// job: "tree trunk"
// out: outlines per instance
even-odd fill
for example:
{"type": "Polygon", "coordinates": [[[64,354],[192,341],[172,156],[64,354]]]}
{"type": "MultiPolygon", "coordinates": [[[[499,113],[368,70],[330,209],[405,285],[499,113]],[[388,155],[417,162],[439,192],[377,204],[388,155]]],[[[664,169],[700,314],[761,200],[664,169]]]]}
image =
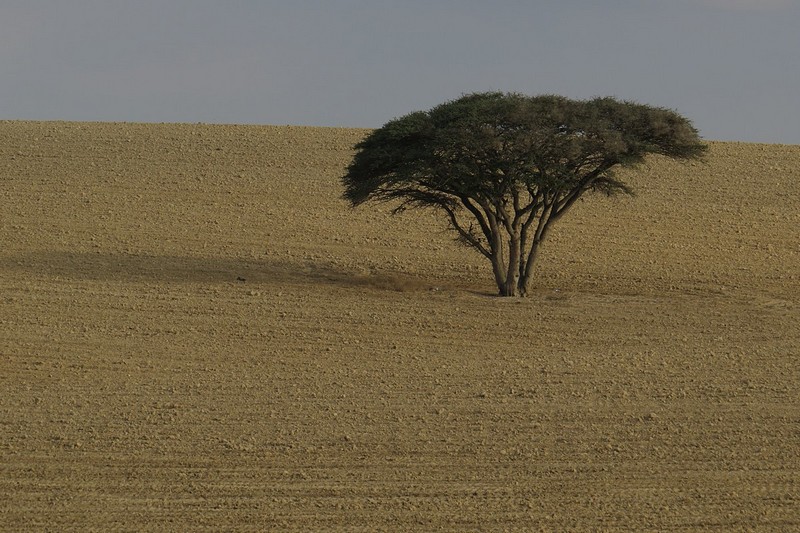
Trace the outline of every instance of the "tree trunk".
{"type": "Polygon", "coordinates": [[[497,261],[493,260],[493,267],[496,283],[498,287],[500,296],[514,296],[514,290],[510,286],[514,284],[508,284],[508,280],[505,275],[505,267],[497,261]]]}
{"type": "Polygon", "coordinates": [[[547,235],[551,222],[557,219],[551,218],[554,204],[548,203],[540,215],[536,229],[530,243],[530,248],[526,250],[526,243],[522,242],[523,237],[527,240],[526,232],[521,224],[514,224],[511,232],[505,234],[508,240],[503,239],[503,228],[497,224],[492,224],[491,259],[495,280],[501,297],[527,297],[529,293],[529,286],[533,271],[533,266],[538,256],[539,248],[547,235]]]}
{"type": "Polygon", "coordinates": [[[504,244],[503,237],[499,226],[494,235],[491,260],[496,283],[499,291],[499,295],[505,297],[513,297],[518,296],[520,284],[520,270],[518,266],[520,262],[520,237],[519,233],[510,236],[509,240],[504,244]],[[508,256],[506,259],[506,244],[508,249],[508,256]]]}
{"type": "Polygon", "coordinates": [[[525,297],[528,295],[528,289],[533,270],[534,264],[538,256],[539,247],[542,241],[544,234],[541,234],[538,239],[532,242],[530,252],[524,262],[524,268],[521,264],[521,271],[518,283],[518,292],[520,296],[525,297]]]}
{"type": "Polygon", "coordinates": [[[506,262],[503,252],[496,252],[492,257],[493,270],[500,297],[527,297],[534,264],[538,256],[539,247],[542,241],[542,236],[538,239],[531,243],[531,247],[526,258],[519,257],[519,249],[516,254],[512,251],[509,258],[509,262],[506,262]]]}
{"type": "Polygon", "coordinates": [[[507,264],[506,283],[505,281],[506,288],[504,292],[506,296],[517,296],[518,292],[520,276],[519,268],[521,248],[520,247],[520,239],[519,230],[517,227],[516,234],[512,235],[509,241],[509,255],[507,264]]]}
{"type": "Polygon", "coordinates": [[[517,286],[517,296],[524,298],[528,296],[528,281],[523,278],[519,278],[517,286]]]}
{"type": "Polygon", "coordinates": [[[503,284],[499,288],[499,292],[500,296],[507,297],[513,297],[518,296],[519,285],[516,279],[510,278],[503,284]]]}
{"type": "Polygon", "coordinates": [[[507,296],[504,293],[504,288],[506,285],[506,272],[503,257],[502,247],[492,245],[492,253],[491,260],[495,281],[499,289],[502,296],[507,296]]]}

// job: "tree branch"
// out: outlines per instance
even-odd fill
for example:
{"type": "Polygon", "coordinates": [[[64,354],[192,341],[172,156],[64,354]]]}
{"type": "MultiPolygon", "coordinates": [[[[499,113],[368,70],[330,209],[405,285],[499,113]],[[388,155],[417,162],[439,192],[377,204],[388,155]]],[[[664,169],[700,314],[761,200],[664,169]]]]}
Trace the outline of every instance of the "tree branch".
{"type": "Polygon", "coordinates": [[[481,210],[476,207],[471,199],[465,195],[461,195],[459,198],[466,209],[471,212],[478,222],[488,242],[491,242],[492,238],[492,233],[487,220],[481,210]]]}
{"type": "Polygon", "coordinates": [[[488,250],[485,247],[475,236],[472,231],[465,230],[458,221],[455,211],[451,207],[444,205],[440,206],[447,214],[453,227],[457,230],[461,238],[462,242],[477,249],[481,254],[490,259],[492,258],[492,253],[488,250]]]}
{"type": "Polygon", "coordinates": [[[520,259],[520,274],[523,275],[523,273],[527,259],[527,254],[528,232],[538,213],[542,205],[543,201],[540,194],[537,194],[537,197],[525,208],[527,210],[527,218],[523,221],[520,233],[521,244],[520,259]]]}
{"type": "MultiPolygon", "coordinates": [[[[530,277],[532,270],[532,266],[536,257],[540,245],[546,235],[548,227],[553,220],[552,215],[554,205],[553,201],[548,202],[545,198],[544,205],[544,209],[539,217],[537,227],[532,241],[530,250],[525,260],[524,273],[519,280],[521,284],[526,285],[530,277]]],[[[534,219],[530,218],[529,223],[534,219]]]]}
{"type": "Polygon", "coordinates": [[[618,163],[606,160],[599,166],[584,176],[577,185],[572,188],[563,198],[555,202],[555,206],[551,218],[556,221],[563,216],[566,212],[580,197],[585,191],[589,189],[592,185],[601,175],[612,167],[618,163]]]}

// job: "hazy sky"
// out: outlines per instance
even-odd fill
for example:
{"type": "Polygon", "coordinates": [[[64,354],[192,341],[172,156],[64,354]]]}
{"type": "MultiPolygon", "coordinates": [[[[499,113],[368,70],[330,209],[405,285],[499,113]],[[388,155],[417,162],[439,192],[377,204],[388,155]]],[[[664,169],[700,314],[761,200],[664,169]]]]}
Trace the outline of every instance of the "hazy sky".
{"type": "Polygon", "coordinates": [[[605,95],[676,109],[691,119],[707,139],[800,144],[800,0],[167,0],[0,0],[0,119],[241,123],[376,127],[394,117],[433,106],[469,92],[496,90],[530,94],[557,93],[577,99],[605,95]]]}

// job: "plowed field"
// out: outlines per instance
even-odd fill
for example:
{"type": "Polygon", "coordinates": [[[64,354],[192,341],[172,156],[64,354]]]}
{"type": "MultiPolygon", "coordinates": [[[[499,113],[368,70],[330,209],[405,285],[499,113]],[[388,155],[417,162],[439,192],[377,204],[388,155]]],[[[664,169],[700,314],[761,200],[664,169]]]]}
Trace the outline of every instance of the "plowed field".
{"type": "Polygon", "coordinates": [[[631,178],[637,198],[588,198],[555,227],[541,255],[531,299],[495,298],[490,264],[454,242],[442,219],[431,212],[388,216],[389,206],[347,207],[338,180],[364,130],[287,127],[0,122],[0,528],[4,531],[528,531],[532,530],[787,531],[800,529],[800,146],[713,143],[704,163],[680,164],[655,158],[631,178]]]}

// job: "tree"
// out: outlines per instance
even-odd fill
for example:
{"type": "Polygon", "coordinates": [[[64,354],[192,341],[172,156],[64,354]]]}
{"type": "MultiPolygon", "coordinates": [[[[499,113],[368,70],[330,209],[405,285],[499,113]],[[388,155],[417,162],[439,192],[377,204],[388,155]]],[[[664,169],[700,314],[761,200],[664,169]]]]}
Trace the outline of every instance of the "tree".
{"type": "Polygon", "coordinates": [[[671,110],[608,98],[577,101],[554,95],[531,96],[493,92],[466,95],[425,112],[415,112],[390,121],[357,144],[355,154],[342,181],[345,188],[344,197],[354,207],[368,201],[396,201],[395,213],[411,208],[435,208],[443,211],[461,242],[477,250],[491,262],[497,287],[501,296],[526,296],[537,254],[552,225],[564,216],[585,192],[633,194],[631,188],[614,176],[616,167],[636,167],[651,153],[684,160],[700,158],[706,148],[690,121],[671,110]]]}

